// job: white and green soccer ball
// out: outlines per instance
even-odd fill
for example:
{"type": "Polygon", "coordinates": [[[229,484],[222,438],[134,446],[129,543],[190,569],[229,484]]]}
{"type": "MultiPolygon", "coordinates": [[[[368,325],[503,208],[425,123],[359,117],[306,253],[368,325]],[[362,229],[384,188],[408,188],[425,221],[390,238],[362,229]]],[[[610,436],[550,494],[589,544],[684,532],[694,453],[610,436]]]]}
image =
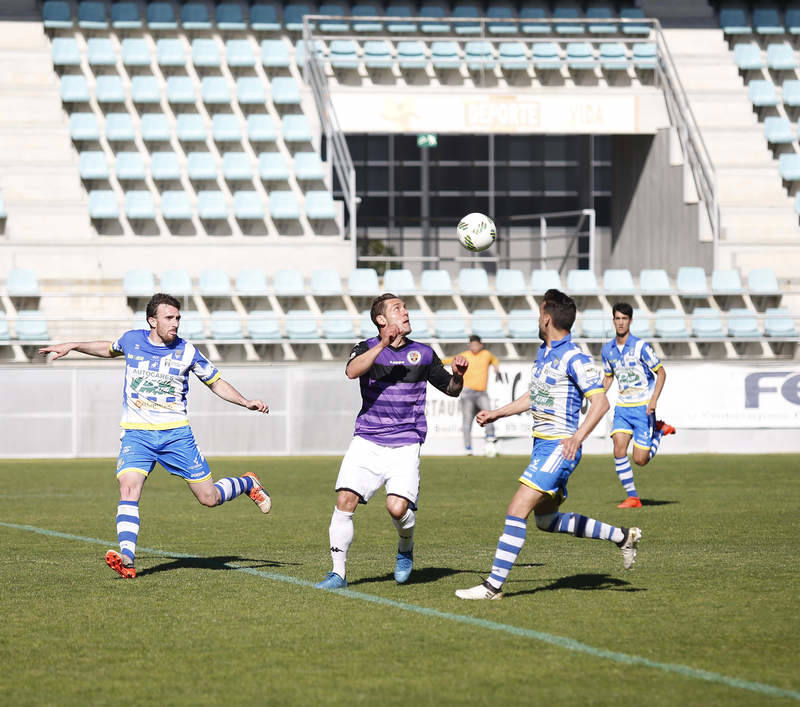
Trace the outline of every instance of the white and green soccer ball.
{"type": "Polygon", "coordinates": [[[472,252],[479,252],[487,249],[496,241],[496,230],[495,225],[491,218],[479,212],[473,212],[463,217],[457,227],[457,234],[459,241],[463,247],[472,252]]]}

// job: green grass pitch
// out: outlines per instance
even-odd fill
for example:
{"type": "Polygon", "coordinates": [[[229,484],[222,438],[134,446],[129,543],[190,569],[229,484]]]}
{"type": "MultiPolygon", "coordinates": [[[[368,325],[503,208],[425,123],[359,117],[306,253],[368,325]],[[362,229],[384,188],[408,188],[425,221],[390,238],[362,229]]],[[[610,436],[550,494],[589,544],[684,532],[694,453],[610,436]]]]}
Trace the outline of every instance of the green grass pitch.
{"type": "Polygon", "coordinates": [[[349,590],[339,594],[311,588],[330,568],[327,533],[339,458],[212,459],[214,478],[255,470],[274,497],[273,513],[264,517],[246,496],[214,510],[199,506],[181,481],[158,467],[144,487],[136,580],[119,579],[102,561],[106,547],[115,547],[116,484],[112,460],[0,462],[0,705],[171,704],[357,704],[780,705],[800,702],[798,571],[800,489],[798,456],[662,456],[635,475],[645,508],[617,510],[623,495],[610,457],[585,457],[571,479],[566,509],[618,524],[641,526],[644,534],[634,570],[623,571],[620,553],[611,543],[540,533],[531,522],[526,543],[500,602],[462,602],[453,593],[485,577],[524,458],[423,458],[415,572],[405,587],[392,581],[396,534],[379,496],[357,511],[348,565],[349,590]]]}

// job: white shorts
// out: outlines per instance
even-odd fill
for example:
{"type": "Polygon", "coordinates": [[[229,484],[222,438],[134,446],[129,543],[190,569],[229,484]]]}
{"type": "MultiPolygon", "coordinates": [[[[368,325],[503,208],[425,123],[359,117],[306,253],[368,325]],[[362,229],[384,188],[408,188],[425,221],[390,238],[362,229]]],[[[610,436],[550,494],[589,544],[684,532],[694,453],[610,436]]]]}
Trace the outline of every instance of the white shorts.
{"type": "Polygon", "coordinates": [[[360,496],[360,502],[366,504],[378,489],[384,484],[387,495],[396,495],[408,500],[411,508],[416,511],[419,492],[419,472],[420,444],[414,444],[397,447],[386,447],[357,436],[352,441],[342,461],[335,488],[337,492],[341,490],[349,490],[360,496]]]}

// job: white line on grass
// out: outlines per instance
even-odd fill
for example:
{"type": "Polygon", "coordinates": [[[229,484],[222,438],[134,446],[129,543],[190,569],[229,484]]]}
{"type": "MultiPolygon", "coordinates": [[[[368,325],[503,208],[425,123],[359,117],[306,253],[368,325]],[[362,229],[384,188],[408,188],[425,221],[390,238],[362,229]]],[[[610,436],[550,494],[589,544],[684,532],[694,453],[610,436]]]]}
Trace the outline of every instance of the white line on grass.
{"type": "MultiPolygon", "coordinates": [[[[800,701],[800,692],[781,688],[767,684],[744,680],[679,664],[658,662],[642,657],[594,647],[566,637],[464,615],[447,612],[346,589],[328,590],[326,591],[346,597],[454,622],[528,638],[560,647],[573,652],[586,654],[619,663],[642,666],[665,672],[776,697],[786,697],[800,701]]],[[[0,521],[0,526],[32,532],[42,535],[114,547],[115,542],[75,535],[28,525],[15,524],[0,521]]],[[[224,563],[227,568],[263,578],[306,587],[314,587],[314,583],[287,575],[224,563]]],[[[142,547],[138,547],[136,551],[155,554],[177,559],[203,559],[201,556],[142,547]]]]}

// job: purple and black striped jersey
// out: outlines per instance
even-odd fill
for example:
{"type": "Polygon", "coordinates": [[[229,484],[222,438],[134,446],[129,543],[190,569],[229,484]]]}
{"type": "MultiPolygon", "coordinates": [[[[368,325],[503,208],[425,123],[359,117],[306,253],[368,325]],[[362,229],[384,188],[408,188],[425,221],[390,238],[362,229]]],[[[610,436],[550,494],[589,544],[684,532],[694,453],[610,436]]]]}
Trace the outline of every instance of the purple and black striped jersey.
{"type": "MultiPolygon", "coordinates": [[[[425,416],[426,388],[428,382],[445,393],[452,378],[431,346],[406,339],[406,344],[399,348],[387,347],[377,357],[369,371],[360,377],[362,407],[356,419],[354,435],[384,446],[394,447],[425,442],[427,431],[427,424],[425,416]]],[[[356,344],[351,353],[348,361],[364,353],[379,342],[377,336],[356,344]]]]}

